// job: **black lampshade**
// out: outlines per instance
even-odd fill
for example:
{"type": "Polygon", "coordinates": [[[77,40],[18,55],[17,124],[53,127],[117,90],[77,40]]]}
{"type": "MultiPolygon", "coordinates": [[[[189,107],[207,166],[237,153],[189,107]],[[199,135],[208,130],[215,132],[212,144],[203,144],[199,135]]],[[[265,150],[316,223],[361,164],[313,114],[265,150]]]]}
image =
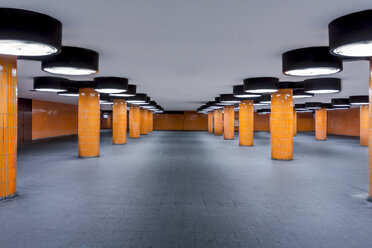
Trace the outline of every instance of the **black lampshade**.
{"type": "Polygon", "coordinates": [[[306,92],[302,89],[297,89],[299,90],[294,90],[293,93],[293,98],[296,99],[309,98],[314,96],[314,94],[308,93],[306,92]]]}
{"type": "Polygon", "coordinates": [[[318,109],[322,108],[322,103],[320,102],[307,102],[306,104],[305,102],[305,107],[308,109],[318,109]]]}
{"type": "Polygon", "coordinates": [[[128,80],[127,78],[115,77],[97,77],[93,79],[96,83],[96,91],[100,93],[106,93],[110,94],[121,93],[126,92],[128,89],[128,80]]]}
{"type": "Polygon", "coordinates": [[[338,78],[317,78],[315,79],[309,79],[304,81],[304,91],[308,93],[318,94],[327,93],[336,93],[341,91],[341,80],[338,78]]]}
{"type": "Polygon", "coordinates": [[[256,113],[261,114],[267,114],[271,113],[271,109],[260,109],[256,111],[258,112],[256,113]]]}
{"type": "Polygon", "coordinates": [[[322,107],[327,109],[328,110],[333,110],[335,107],[331,105],[333,104],[329,103],[324,103],[323,102],[322,107]]]}
{"type": "Polygon", "coordinates": [[[57,95],[69,97],[78,97],[79,95],[79,89],[75,88],[68,88],[68,90],[64,92],[58,92],[57,95]]]}
{"type": "Polygon", "coordinates": [[[132,97],[136,95],[136,85],[128,84],[128,88],[127,91],[122,93],[110,94],[111,96],[126,97],[132,97]]]}
{"type": "Polygon", "coordinates": [[[358,95],[356,96],[351,96],[349,97],[349,101],[351,105],[368,105],[369,103],[369,96],[367,95],[358,95]]]}
{"type": "Polygon", "coordinates": [[[248,78],[244,80],[244,91],[248,93],[272,93],[278,91],[279,84],[279,80],[278,78],[270,77],[256,77],[254,78],[248,78]]]}
{"type": "Polygon", "coordinates": [[[295,104],[294,108],[298,111],[299,110],[307,110],[306,106],[304,105],[306,104],[295,104]]]}
{"type": "Polygon", "coordinates": [[[44,14],[26,10],[9,8],[0,8],[0,54],[3,54],[19,56],[45,56],[55,54],[61,50],[62,30],[62,26],[61,22],[54,18],[44,14]]]}
{"type": "Polygon", "coordinates": [[[350,105],[349,99],[347,98],[335,98],[331,100],[331,102],[332,106],[337,107],[349,107],[350,105]]]}
{"type": "Polygon", "coordinates": [[[333,74],[342,71],[342,61],[338,58],[334,56],[329,53],[329,47],[323,46],[319,47],[310,47],[293,50],[287,52],[282,55],[282,68],[283,74],[293,76],[316,76],[333,74]]]}
{"type": "Polygon", "coordinates": [[[68,91],[68,88],[69,80],[64,78],[56,77],[35,77],[34,80],[34,85],[33,89],[36,91],[47,92],[55,92],[55,93],[68,91]]]}
{"type": "Polygon", "coordinates": [[[340,56],[353,57],[372,57],[372,9],[362,11],[349,14],[338,18],[334,20],[328,25],[329,37],[329,41],[330,53],[340,56]]]}
{"type": "Polygon", "coordinates": [[[268,103],[263,103],[259,101],[261,100],[254,100],[253,103],[254,106],[266,106],[270,104],[268,103]]]}
{"type": "Polygon", "coordinates": [[[244,85],[235,85],[237,86],[233,86],[233,93],[235,97],[242,98],[254,98],[262,96],[260,94],[256,94],[248,93],[244,91],[244,85]]]}
{"type": "Polygon", "coordinates": [[[143,107],[141,108],[150,109],[156,109],[157,104],[156,101],[151,101],[149,104],[141,106],[143,107]]]}
{"type": "Polygon", "coordinates": [[[219,99],[221,103],[222,104],[226,104],[230,105],[233,104],[240,103],[241,99],[240,99],[236,97],[232,94],[221,94],[219,99]]]}
{"type": "Polygon", "coordinates": [[[265,94],[263,95],[259,98],[258,99],[259,102],[262,103],[267,104],[271,104],[271,95],[269,94],[265,94]]]}
{"type": "Polygon", "coordinates": [[[136,96],[128,98],[127,101],[128,103],[135,104],[140,104],[147,103],[145,102],[149,99],[147,99],[147,95],[142,93],[138,93],[137,95],[136,93],[136,96]]]}
{"type": "Polygon", "coordinates": [[[94,74],[98,72],[99,60],[99,56],[97,52],[92,50],[78,47],[63,46],[61,53],[54,56],[51,56],[42,61],[41,66],[43,70],[47,72],[56,74],[73,75],[85,75],[94,74]]]}

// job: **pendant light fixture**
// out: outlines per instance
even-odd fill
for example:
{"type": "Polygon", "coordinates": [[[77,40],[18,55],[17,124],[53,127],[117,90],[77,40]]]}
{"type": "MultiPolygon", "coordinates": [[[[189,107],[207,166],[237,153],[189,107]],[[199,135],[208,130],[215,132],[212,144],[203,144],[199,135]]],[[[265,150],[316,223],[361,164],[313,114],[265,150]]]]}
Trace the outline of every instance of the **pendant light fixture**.
{"type": "Polygon", "coordinates": [[[244,85],[236,85],[234,86],[233,87],[233,93],[235,97],[242,98],[256,98],[262,96],[259,94],[246,93],[244,90],[244,85]]]}
{"type": "Polygon", "coordinates": [[[308,79],[304,81],[304,91],[308,93],[317,94],[332,93],[336,93],[341,91],[341,79],[337,78],[317,78],[315,79],[308,79]]]}
{"type": "Polygon", "coordinates": [[[41,67],[43,71],[55,74],[72,75],[87,75],[94,74],[98,72],[99,60],[99,56],[97,52],[92,50],[78,47],[64,46],[63,45],[61,53],[54,56],[51,56],[42,61],[41,67]]]}
{"type": "Polygon", "coordinates": [[[79,90],[76,88],[68,88],[68,90],[64,92],[59,92],[56,94],[60,96],[73,97],[78,97],[79,95],[79,90]]]}
{"type": "Polygon", "coordinates": [[[282,68],[283,74],[291,76],[317,76],[333,74],[342,71],[342,61],[338,58],[334,56],[329,53],[329,47],[323,46],[318,47],[310,47],[292,50],[287,52],[282,55],[282,68]]]}
{"type": "Polygon", "coordinates": [[[368,95],[357,95],[355,96],[351,96],[349,97],[349,101],[351,105],[368,105],[369,103],[369,99],[368,95]]]}
{"type": "Polygon", "coordinates": [[[270,104],[267,103],[262,103],[258,100],[254,100],[253,103],[254,106],[266,106],[270,104]]]}
{"type": "Polygon", "coordinates": [[[362,11],[349,14],[338,18],[334,20],[328,25],[329,37],[329,41],[330,53],[340,56],[353,57],[372,57],[372,9],[362,11]]]}
{"type": "Polygon", "coordinates": [[[250,78],[244,79],[244,91],[248,93],[258,94],[267,93],[272,93],[278,91],[279,84],[279,79],[274,77],[257,77],[253,78],[250,78]]]}
{"type": "Polygon", "coordinates": [[[350,105],[349,99],[347,98],[335,98],[331,100],[331,103],[333,107],[349,107],[350,105]]]}
{"type": "Polygon", "coordinates": [[[324,103],[323,102],[322,107],[325,107],[327,111],[328,110],[334,110],[335,109],[334,105],[333,107],[331,103],[324,103]]]}
{"type": "Polygon", "coordinates": [[[52,92],[56,93],[60,92],[64,92],[68,90],[68,86],[69,80],[64,78],[56,77],[35,77],[34,80],[34,88],[33,86],[34,91],[45,92],[52,92]]]}
{"type": "Polygon", "coordinates": [[[236,97],[232,94],[221,94],[220,97],[220,103],[226,105],[224,104],[231,105],[235,104],[240,103],[241,99],[240,99],[236,97]]]}
{"type": "Polygon", "coordinates": [[[137,94],[133,97],[127,99],[127,102],[131,104],[137,104],[135,105],[141,104],[145,104],[148,99],[147,95],[142,93],[139,93],[137,94]]]}
{"type": "Polygon", "coordinates": [[[54,18],[47,15],[31,11],[11,8],[0,8],[0,54],[19,56],[46,56],[58,53],[61,49],[62,30],[62,26],[61,22],[54,18]]]}
{"type": "Polygon", "coordinates": [[[297,110],[295,111],[308,110],[305,105],[306,104],[295,104],[294,108],[297,110]]]}
{"type": "Polygon", "coordinates": [[[100,93],[105,93],[109,94],[122,93],[127,91],[128,89],[128,80],[127,78],[115,77],[97,77],[93,79],[96,84],[95,90],[100,93]]]}
{"type": "Polygon", "coordinates": [[[147,105],[142,106],[142,108],[147,109],[156,109],[156,105],[157,105],[156,101],[152,101],[147,105]]]}
{"type": "Polygon", "coordinates": [[[298,99],[309,98],[314,96],[314,94],[308,93],[306,92],[302,89],[295,89],[293,92],[293,97],[294,99],[298,99]]]}
{"type": "Polygon", "coordinates": [[[136,95],[136,85],[128,84],[128,88],[126,92],[120,93],[110,94],[110,96],[125,97],[132,97],[136,95]]]}
{"type": "Polygon", "coordinates": [[[320,102],[307,102],[306,104],[305,102],[305,107],[308,109],[314,110],[319,109],[322,107],[322,103],[320,102]]]}
{"type": "Polygon", "coordinates": [[[258,100],[260,103],[265,104],[271,104],[271,94],[264,94],[266,95],[262,95],[258,100]]]}
{"type": "Polygon", "coordinates": [[[256,113],[261,114],[270,114],[271,113],[271,109],[260,109],[256,111],[258,112],[256,113]]]}

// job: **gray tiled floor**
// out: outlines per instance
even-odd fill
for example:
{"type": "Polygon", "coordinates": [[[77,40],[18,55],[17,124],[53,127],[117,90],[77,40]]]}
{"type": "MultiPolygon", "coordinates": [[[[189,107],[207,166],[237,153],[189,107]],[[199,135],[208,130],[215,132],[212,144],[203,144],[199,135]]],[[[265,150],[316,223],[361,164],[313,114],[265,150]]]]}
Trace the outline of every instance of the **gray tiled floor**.
{"type": "Polygon", "coordinates": [[[367,148],[360,148],[358,139],[341,137],[330,137],[326,142],[316,142],[312,134],[299,134],[295,139],[295,160],[288,162],[270,160],[269,134],[257,133],[255,139],[255,147],[239,147],[237,140],[227,141],[204,132],[156,132],[137,140],[130,140],[127,145],[111,145],[110,133],[102,133],[101,158],[78,159],[76,155],[76,136],[42,141],[20,147],[19,152],[18,198],[0,202],[0,247],[149,247],[200,247],[204,248],[213,247],[286,247],[372,247],[372,204],[366,201],[368,185],[368,163],[367,148]]]}

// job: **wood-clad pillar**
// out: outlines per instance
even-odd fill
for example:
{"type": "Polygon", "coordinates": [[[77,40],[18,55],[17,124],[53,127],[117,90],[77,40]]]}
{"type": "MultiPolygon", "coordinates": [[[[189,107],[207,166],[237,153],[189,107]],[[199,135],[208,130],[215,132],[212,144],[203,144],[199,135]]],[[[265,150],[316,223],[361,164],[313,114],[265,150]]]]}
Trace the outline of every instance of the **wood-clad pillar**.
{"type": "Polygon", "coordinates": [[[129,115],[129,137],[132,138],[140,138],[140,107],[137,105],[132,105],[130,106],[129,115]]]}
{"type": "Polygon", "coordinates": [[[79,90],[78,111],[78,150],[79,157],[95,157],[99,156],[100,129],[100,115],[99,94],[92,88],[82,88],[79,90]]]}
{"type": "Polygon", "coordinates": [[[253,100],[244,100],[240,103],[239,110],[239,145],[244,146],[253,146],[254,126],[254,115],[253,100]]]}
{"type": "Polygon", "coordinates": [[[316,140],[326,140],[327,138],[327,111],[325,107],[320,108],[322,109],[317,109],[315,112],[315,134],[316,140]]]}
{"type": "Polygon", "coordinates": [[[125,101],[126,100],[116,99],[114,100],[113,109],[113,144],[126,144],[127,142],[127,105],[125,101]]]}
{"type": "Polygon", "coordinates": [[[149,111],[151,110],[147,111],[149,112],[149,132],[153,132],[153,111],[149,111]]]}
{"type": "Polygon", "coordinates": [[[368,146],[368,122],[369,124],[368,117],[369,105],[361,105],[360,108],[360,145],[363,146],[368,146]]]}
{"type": "Polygon", "coordinates": [[[215,110],[214,111],[214,134],[217,135],[222,135],[223,131],[222,109],[217,109],[215,110]]]}
{"type": "Polygon", "coordinates": [[[281,89],[273,94],[272,92],[271,101],[271,116],[270,120],[271,142],[271,158],[279,160],[293,160],[293,98],[292,100],[293,90],[291,89],[281,89]]]}
{"type": "Polygon", "coordinates": [[[225,106],[224,109],[224,123],[223,121],[224,129],[224,139],[227,140],[233,140],[234,138],[234,118],[235,118],[234,106],[225,106]]]}
{"type": "Polygon", "coordinates": [[[140,111],[140,134],[143,135],[147,134],[148,132],[148,123],[147,118],[148,120],[148,116],[147,114],[148,110],[146,109],[141,108],[140,111]]]}
{"type": "Polygon", "coordinates": [[[294,108],[293,110],[293,135],[296,136],[297,136],[297,112],[294,108]]]}
{"type": "MultiPolygon", "coordinates": [[[[369,127],[368,133],[369,139],[368,137],[369,156],[369,200],[372,201],[372,107],[370,107],[369,110],[369,121],[368,125],[369,127]]],[[[370,58],[369,77],[369,106],[372,106],[372,58],[370,58]]]]}
{"type": "Polygon", "coordinates": [[[209,133],[213,133],[213,117],[214,113],[213,111],[209,111],[208,114],[208,131],[209,133]]]}
{"type": "Polygon", "coordinates": [[[0,116],[1,117],[0,122],[0,151],[1,155],[0,174],[0,199],[5,199],[14,196],[16,192],[17,164],[17,62],[15,56],[8,56],[0,55],[0,97],[1,101],[0,116]]]}

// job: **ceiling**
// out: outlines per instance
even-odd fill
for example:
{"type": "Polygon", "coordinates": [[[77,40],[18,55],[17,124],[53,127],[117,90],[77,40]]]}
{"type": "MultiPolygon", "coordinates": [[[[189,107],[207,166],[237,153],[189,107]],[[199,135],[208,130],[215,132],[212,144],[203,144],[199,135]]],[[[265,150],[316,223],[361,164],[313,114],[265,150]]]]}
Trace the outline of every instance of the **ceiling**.
{"type": "MultiPolygon", "coordinates": [[[[327,25],[330,21],[342,15],[352,12],[372,8],[371,0],[313,0],[309,1],[293,0],[190,0],[186,1],[176,0],[53,0],[2,0],[0,6],[26,9],[41,12],[59,19],[63,24],[63,44],[83,47],[96,50],[100,55],[100,70],[97,76],[117,76],[128,77],[130,81],[138,86],[138,92],[146,93],[167,110],[193,110],[222,93],[232,93],[232,85],[241,84],[243,78],[261,76],[273,76],[285,80],[302,80],[303,78],[283,76],[281,72],[281,54],[288,50],[309,46],[328,45],[327,25]]],[[[362,94],[368,94],[368,63],[364,61],[344,63],[344,71],[335,76],[342,78],[342,93],[317,96],[310,101],[329,102],[331,98],[362,94]]],[[[30,92],[33,76],[50,75],[41,71],[40,62],[22,60],[18,61],[19,88],[19,97],[77,104],[77,99],[58,96],[51,93],[30,92]]],[[[69,77],[73,79],[87,79],[93,77],[69,77]]]]}

